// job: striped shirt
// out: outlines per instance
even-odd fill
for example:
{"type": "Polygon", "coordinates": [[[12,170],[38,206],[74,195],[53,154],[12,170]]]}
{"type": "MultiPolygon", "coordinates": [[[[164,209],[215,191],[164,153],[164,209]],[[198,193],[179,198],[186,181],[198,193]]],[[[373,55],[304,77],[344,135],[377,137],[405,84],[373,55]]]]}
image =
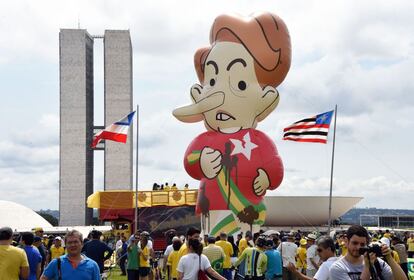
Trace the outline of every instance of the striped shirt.
{"type": "Polygon", "coordinates": [[[218,246],[214,244],[209,244],[208,246],[203,249],[203,254],[208,258],[213,269],[217,271],[218,273],[222,273],[223,269],[223,264],[225,256],[225,254],[221,247],[218,246]]]}
{"type": "Polygon", "coordinates": [[[263,251],[256,247],[252,248],[246,248],[240,256],[234,265],[235,267],[239,266],[242,261],[245,260],[244,273],[244,275],[250,276],[254,276],[259,277],[264,276],[267,266],[267,257],[263,251]]]}

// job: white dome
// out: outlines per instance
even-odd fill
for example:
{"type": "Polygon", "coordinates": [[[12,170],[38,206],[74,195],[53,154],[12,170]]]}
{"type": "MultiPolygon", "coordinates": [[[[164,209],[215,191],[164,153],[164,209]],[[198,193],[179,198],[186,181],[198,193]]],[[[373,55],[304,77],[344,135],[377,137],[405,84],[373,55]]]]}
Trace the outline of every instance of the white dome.
{"type": "MultiPolygon", "coordinates": [[[[329,216],[329,196],[267,196],[263,199],[267,209],[265,225],[270,226],[314,226],[327,224],[329,216]]],[[[362,197],[344,197],[332,196],[332,212],[331,214],[332,220],[336,219],[344,214],[362,199],[362,197]]]]}
{"type": "Polygon", "coordinates": [[[10,201],[0,200],[0,227],[9,227],[13,229],[13,231],[29,231],[36,227],[49,228],[53,226],[42,217],[34,211],[22,205],[10,201]]]}

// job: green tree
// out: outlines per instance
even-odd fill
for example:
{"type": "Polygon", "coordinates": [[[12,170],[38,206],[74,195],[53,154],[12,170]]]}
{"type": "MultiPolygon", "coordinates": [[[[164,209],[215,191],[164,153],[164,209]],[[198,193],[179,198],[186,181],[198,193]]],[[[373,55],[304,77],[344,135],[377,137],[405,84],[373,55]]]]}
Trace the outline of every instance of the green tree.
{"type": "Polygon", "coordinates": [[[37,212],[37,213],[50,223],[53,226],[58,226],[58,219],[49,214],[42,212],[37,212]]]}

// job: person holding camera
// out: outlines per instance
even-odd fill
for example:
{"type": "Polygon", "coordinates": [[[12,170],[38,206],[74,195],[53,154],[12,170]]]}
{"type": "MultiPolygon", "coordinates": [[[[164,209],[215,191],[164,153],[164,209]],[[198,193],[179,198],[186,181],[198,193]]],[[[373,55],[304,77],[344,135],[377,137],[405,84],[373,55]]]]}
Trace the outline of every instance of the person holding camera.
{"type": "Polygon", "coordinates": [[[391,251],[387,245],[383,244],[372,244],[368,246],[369,239],[369,235],[367,231],[364,227],[358,225],[354,225],[349,227],[346,234],[346,240],[347,254],[335,262],[330,269],[330,279],[339,279],[343,280],[347,279],[354,280],[382,279],[387,280],[405,280],[407,279],[402,269],[394,260],[391,255],[391,251]],[[385,262],[381,257],[384,256],[385,262]]]}

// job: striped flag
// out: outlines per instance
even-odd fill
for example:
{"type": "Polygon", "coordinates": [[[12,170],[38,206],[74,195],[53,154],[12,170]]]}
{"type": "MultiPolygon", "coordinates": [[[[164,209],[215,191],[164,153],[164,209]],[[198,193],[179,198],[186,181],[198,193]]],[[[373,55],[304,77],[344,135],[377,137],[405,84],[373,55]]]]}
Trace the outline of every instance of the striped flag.
{"type": "Polygon", "coordinates": [[[133,111],[123,118],[107,127],[103,130],[94,135],[93,140],[91,146],[91,148],[95,148],[100,141],[103,140],[110,140],[118,142],[126,143],[127,141],[128,130],[132,122],[135,112],[136,111],[133,111]]]}
{"type": "Polygon", "coordinates": [[[289,126],[284,129],[283,140],[289,140],[293,141],[302,142],[327,143],[328,132],[330,124],[334,111],[330,111],[312,117],[300,120],[289,126]]]}

